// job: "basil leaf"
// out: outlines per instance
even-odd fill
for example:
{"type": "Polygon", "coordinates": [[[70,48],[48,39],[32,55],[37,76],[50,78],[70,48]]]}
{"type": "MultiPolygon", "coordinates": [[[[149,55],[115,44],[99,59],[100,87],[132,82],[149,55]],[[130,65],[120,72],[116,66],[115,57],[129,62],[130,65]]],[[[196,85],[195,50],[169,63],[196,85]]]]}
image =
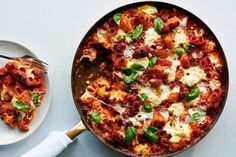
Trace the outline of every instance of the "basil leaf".
{"type": "Polygon", "coordinates": [[[156,127],[150,126],[152,127],[142,129],[144,130],[144,134],[146,138],[155,143],[157,143],[159,139],[157,135],[158,134],[156,134],[158,129],[156,127]]]}
{"type": "Polygon", "coordinates": [[[132,37],[132,33],[134,32],[128,32],[130,33],[126,33],[125,36],[126,37],[132,37]]]}
{"type": "Polygon", "coordinates": [[[18,112],[18,119],[19,121],[23,119],[23,113],[22,112],[18,112]]]}
{"type": "Polygon", "coordinates": [[[144,111],[148,113],[152,112],[152,108],[150,104],[145,104],[143,107],[143,109],[146,110],[144,111]]]}
{"type": "Polygon", "coordinates": [[[91,114],[91,120],[96,123],[100,123],[101,119],[100,115],[95,111],[94,110],[91,114]]]}
{"type": "Polygon", "coordinates": [[[157,33],[160,34],[163,28],[164,24],[163,20],[159,17],[158,17],[154,19],[154,23],[152,24],[154,24],[154,28],[157,33]]]}
{"type": "Polygon", "coordinates": [[[133,72],[130,76],[130,78],[134,79],[132,80],[135,81],[136,80],[138,76],[138,72],[133,72]]]}
{"type": "Polygon", "coordinates": [[[122,14],[119,12],[120,13],[116,13],[113,17],[114,21],[118,24],[120,24],[120,18],[122,14]]]}
{"type": "Polygon", "coordinates": [[[30,110],[31,108],[31,107],[22,102],[18,100],[14,101],[13,102],[13,106],[15,106],[18,110],[23,111],[30,110]]]}
{"type": "Polygon", "coordinates": [[[140,94],[143,101],[145,101],[149,98],[148,97],[146,93],[142,93],[140,94]]]}
{"type": "Polygon", "coordinates": [[[145,67],[143,65],[135,63],[134,63],[129,67],[138,71],[144,71],[145,69],[145,67]]]}
{"type": "Polygon", "coordinates": [[[133,83],[136,79],[138,77],[138,73],[136,71],[134,72],[129,76],[125,76],[124,78],[124,82],[127,84],[133,83]]]}
{"type": "Polygon", "coordinates": [[[130,145],[132,143],[133,139],[137,132],[137,129],[134,127],[127,127],[125,134],[126,141],[127,145],[130,145]]]}
{"type": "Polygon", "coordinates": [[[178,55],[182,55],[184,53],[184,49],[180,47],[176,48],[176,54],[178,55]]]}
{"type": "Polygon", "coordinates": [[[124,74],[129,76],[130,75],[132,74],[133,70],[132,68],[129,68],[122,66],[121,69],[124,74]]]}
{"type": "Polygon", "coordinates": [[[197,120],[201,119],[204,115],[200,113],[197,112],[192,114],[192,118],[195,120],[197,120]]]}
{"type": "Polygon", "coordinates": [[[188,95],[187,96],[187,100],[189,101],[193,100],[199,96],[200,92],[200,91],[197,87],[196,89],[192,89],[188,95]]]}
{"type": "Polygon", "coordinates": [[[154,57],[151,57],[149,65],[151,68],[154,67],[157,61],[157,57],[156,56],[152,56],[154,57]]]}
{"type": "Polygon", "coordinates": [[[141,34],[143,30],[143,26],[144,25],[140,24],[138,26],[137,25],[135,29],[132,33],[132,38],[133,40],[137,40],[138,38],[141,34]]]}
{"type": "Polygon", "coordinates": [[[191,49],[195,47],[194,45],[190,44],[186,44],[184,47],[185,52],[187,52],[191,51],[191,49]]]}
{"type": "Polygon", "coordinates": [[[38,104],[39,103],[38,100],[39,94],[37,93],[33,93],[32,95],[31,93],[31,98],[34,104],[38,104]]]}

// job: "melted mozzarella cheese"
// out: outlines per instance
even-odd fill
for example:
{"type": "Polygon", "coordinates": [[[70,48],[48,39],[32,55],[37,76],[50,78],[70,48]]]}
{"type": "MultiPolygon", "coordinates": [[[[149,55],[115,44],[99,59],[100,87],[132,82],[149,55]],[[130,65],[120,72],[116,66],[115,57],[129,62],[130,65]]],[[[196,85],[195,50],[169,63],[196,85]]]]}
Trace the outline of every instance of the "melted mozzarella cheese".
{"type": "Polygon", "coordinates": [[[162,84],[159,88],[161,92],[161,96],[160,97],[161,101],[168,99],[168,98],[170,94],[170,87],[166,85],[164,85],[162,84]]]}
{"type": "Polygon", "coordinates": [[[207,93],[207,89],[208,85],[204,82],[201,82],[197,84],[197,86],[201,93],[206,94],[207,93]]]}
{"type": "Polygon", "coordinates": [[[140,7],[139,6],[139,10],[140,10],[145,13],[151,16],[154,16],[152,15],[157,13],[157,8],[154,6],[148,5],[144,5],[140,7]]]}
{"type": "Polygon", "coordinates": [[[129,59],[127,65],[127,67],[129,67],[133,64],[135,64],[133,63],[139,64],[145,67],[146,69],[148,67],[149,63],[149,59],[146,57],[137,59],[132,58],[134,59],[129,59]]]}
{"type": "Polygon", "coordinates": [[[33,69],[27,69],[26,72],[27,77],[30,78],[34,78],[35,77],[33,73],[32,74],[33,69]]]}
{"type": "Polygon", "coordinates": [[[197,120],[196,121],[200,124],[204,124],[206,117],[205,118],[206,112],[203,111],[199,108],[192,108],[188,109],[188,111],[192,118],[193,114],[198,113],[202,115],[203,115],[203,117],[197,120]]]}
{"type": "Polygon", "coordinates": [[[184,44],[189,42],[188,39],[188,38],[183,29],[179,28],[180,29],[176,29],[178,30],[176,31],[174,39],[175,43],[175,47],[177,47],[181,44],[184,44]]]}
{"type": "Polygon", "coordinates": [[[133,117],[129,118],[129,121],[135,126],[142,126],[141,120],[143,123],[143,124],[148,125],[150,124],[153,117],[153,112],[150,112],[148,113],[144,111],[140,108],[140,110],[138,114],[133,117]]]}
{"type": "Polygon", "coordinates": [[[169,118],[169,112],[164,110],[162,111],[160,111],[160,113],[164,118],[167,122],[169,118]]]}
{"type": "Polygon", "coordinates": [[[154,28],[150,28],[145,32],[144,41],[145,46],[150,46],[148,47],[155,45],[154,41],[158,39],[159,37],[160,39],[160,35],[156,32],[154,28]]]}
{"type": "Polygon", "coordinates": [[[147,86],[143,87],[139,87],[140,91],[139,89],[139,94],[145,93],[146,95],[147,93],[148,99],[152,104],[153,106],[157,106],[161,103],[161,99],[157,96],[157,94],[156,90],[150,87],[150,86],[147,86]]]}
{"type": "Polygon", "coordinates": [[[220,60],[217,55],[212,54],[208,54],[208,58],[209,58],[213,66],[217,67],[222,66],[220,62],[220,60]]]}
{"type": "Polygon", "coordinates": [[[134,152],[137,154],[144,154],[144,153],[149,151],[149,146],[146,142],[145,144],[139,144],[135,146],[134,147],[134,152]]]}
{"type": "Polygon", "coordinates": [[[124,56],[127,57],[132,57],[133,53],[134,53],[133,46],[129,45],[127,45],[125,51],[124,52],[124,56]]]}
{"type": "Polygon", "coordinates": [[[196,84],[202,80],[206,79],[206,75],[204,71],[204,69],[203,71],[200,67],[196,66],[197,67],[191,67],[188,69],[184,69],[184,75],[181,79],[180,82],[182,82],[184,84],[188,85],[190,87],[196,84]]]}
{"type": "Polygon", "coordinates": [[[100,43],[106,43],[107,41],[106,37],[104,36],[108,33],[105,31],[106,30],[100,29],[97,31],[97,35],[100,43]]]}
{"type": "Polygon", "coordinates": [[[221,82],[220,81],[215,79],[211,79],[209,82],[209,86],[212,90],[219,89],[221,86],[221,82]]]}
{"type": "Polygon", "coordinates": [[[185,110],[184,105],[182,102],[177,102],[179,103],[173,103],[167,110],[172,113],[173,113],[173,115],[177,116],[177,117],[183,114],[185,110]]]}
{"type": "Polygon", "coordinates": [[[173,121],[171,122],[167,122],[163,128],[169,135],[170,133],[172,137],[170,138],[170,142],[178,142],[182,139],[190,140],[190,136],[192,131],[191,127],[189,126],[190,125],[179,120],[179,117],[177,118],[173,121]]]}
{"type": "Polygon", "coordinates": [[[186,105],[189,106],[198,106],[198,103],[199,105],[201,101],[200,97],[198,97],[192,100],[187,102],[186,105]]]}
{"type": "Polygon", "coordinates": [[[121,114],[125,111],[125,107],[124,109],[120,104],[115,104],[114,107],[115,110],[116,108],[116,112],[117,111],[121,114]]]}
{"type": "Polygon", "coordinates": [[[172,62],[172,66],[168,68],[165,69],[165,73],[169,74],[168,75],[168,79],[167,77],[168,82],[171,82],[175,80],[176,72],[177,68],[180,64],[180,60],[179,62],[178,57],[176,54],[172,56],[167,58],[168,60],[172,62]]]}
{"type": "Polygon", "coordinates": [[[175,86],[171,91],[171,93],[179,93],[180,91],[180,87],[179,86],[175,86]]]}
{"type": "Polygon", "coordinates": [[[179,26],[176,28],[181,28],[179,29],[186,27],[188,18],[186,17],[184,17],[180,22],[179,26]]]}
{"type": "Polygon", "coordinates": [[[126,34],[123,30],[119,29],[117,32],[117,34],[111,38],[115,41],[118,41],[122,39],[124,39],[124,38],[126,34]]]}

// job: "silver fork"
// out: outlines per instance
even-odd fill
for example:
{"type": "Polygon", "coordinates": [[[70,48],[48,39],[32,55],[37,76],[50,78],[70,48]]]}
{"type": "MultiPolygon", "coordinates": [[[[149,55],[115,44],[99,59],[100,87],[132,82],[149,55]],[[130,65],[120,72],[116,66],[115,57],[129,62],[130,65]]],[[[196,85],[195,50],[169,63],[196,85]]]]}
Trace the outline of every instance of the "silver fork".
{"type": "Polygon", "coordinates": [[[18,59],[28,60],[32,61],[32,65],[41,69],[45,71],[43,72],[47,72],[48,70],[48,64],[42,61],[37,58],[33,57],[29,55],[25,55],[21,57],[11,57],[3,55],[0,55],[1,59],[2,58],[13,60],[20,60],[18,59]]]}

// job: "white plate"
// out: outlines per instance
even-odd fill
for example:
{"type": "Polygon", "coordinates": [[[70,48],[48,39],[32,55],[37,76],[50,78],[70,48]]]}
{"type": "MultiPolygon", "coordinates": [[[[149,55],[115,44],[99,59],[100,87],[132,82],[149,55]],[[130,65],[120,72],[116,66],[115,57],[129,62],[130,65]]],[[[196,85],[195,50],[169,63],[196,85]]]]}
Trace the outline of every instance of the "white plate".
{"type": "MultiPolygon", "coordinates": [[[[37,107],[35,113],[36,111],[35,116],[29,126],[30,127],[29,131],[25,132],[21,132],[17,127],[13,128],[9,128],[1,119],[0,122],[0,145],[5,145],[14,143],[20,141],[24,139],[30,135],[37,129],[44,119],[45,118],[49,108],[51,96],[49,80],[48,75],[46,75],[45,78],[46,89],[46,93],[42,101],[42,102],[41,106],[37,107]]],[[[8,41],[4,41],[0,40],[0,54],[2,54],[8,56],[20,57],[27,54],[36,57],[36,55],[28,49],[16,43],[8,41]]],[[[1,58],[0,59],[0,67],[4,67],[8,60],[1,58]]]]}

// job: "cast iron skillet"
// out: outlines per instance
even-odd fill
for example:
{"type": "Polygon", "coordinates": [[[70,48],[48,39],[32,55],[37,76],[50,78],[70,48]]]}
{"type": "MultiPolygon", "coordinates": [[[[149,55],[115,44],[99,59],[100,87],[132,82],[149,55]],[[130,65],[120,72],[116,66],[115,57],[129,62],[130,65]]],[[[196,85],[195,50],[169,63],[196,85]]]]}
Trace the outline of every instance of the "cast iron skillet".
{"type": "MultiPolygon", "coordinates": [[[[116,148],[107,142],[102,138],[96,135],[95,133],[87,123],[79,105],[80,103],[80,97],[85,90],[86,86],[86,82],[91,74],[95,74],[100,70],[98,69],[101,62],[106,61],[106,56],[97,56],[96,60],[91,63],[83,61],[78,64],[77,60],[79,60],[82,54],[82,50],[83,46],[88,38],[96,29],[98,27],[110,17],[111,17],[116,13],[131,7],[134,7],[138,5],[150,4],[159,7],[176,8],[184,13],[191,18],[193,18],[203,26],[205,27],[204,29],[209,32],[212,36],[217,45],[219,45],[220,51],[223,52],[223,50],[219,42],[216,37],[207,25],[200,19],[196,16],[190,12],[182,8],[175,5],[163,2],[149,1],[139,2],[126,5],[118,8],[112,11],[103,17],[91,27],[80,43],[74,58],[72,70],[72,75],[71,80],[72,90],[74,101],[81,118],[82,122],[71,130],[68,131],[67,134],[70,138],[74,138],[82,132],[86,130],[86,129],[92,132],[94,135],[96,137],[106,145],[115,150],[121,153],[132,156],[137,156],[137,155],[129,152],[125,152],[116,148]],[[83,123],[85,126],[84,128],[83,123]]],[[[226,88],[224,98],[221,107],[217,116],[214,122],[211,126],[207,132],[205,132],[204,136],[198,139],[191,145],[183,149],[176,152],[163,155],[166,156],[173,155],[182,152],[191,147],[201,140],[213,127],[217,121],[220,116],[225,105],[226,99],[227,98],[229,79],[227,62],[224,54],[222,54],[224,65],[225,63],[225,72],[226,88]]]]}

